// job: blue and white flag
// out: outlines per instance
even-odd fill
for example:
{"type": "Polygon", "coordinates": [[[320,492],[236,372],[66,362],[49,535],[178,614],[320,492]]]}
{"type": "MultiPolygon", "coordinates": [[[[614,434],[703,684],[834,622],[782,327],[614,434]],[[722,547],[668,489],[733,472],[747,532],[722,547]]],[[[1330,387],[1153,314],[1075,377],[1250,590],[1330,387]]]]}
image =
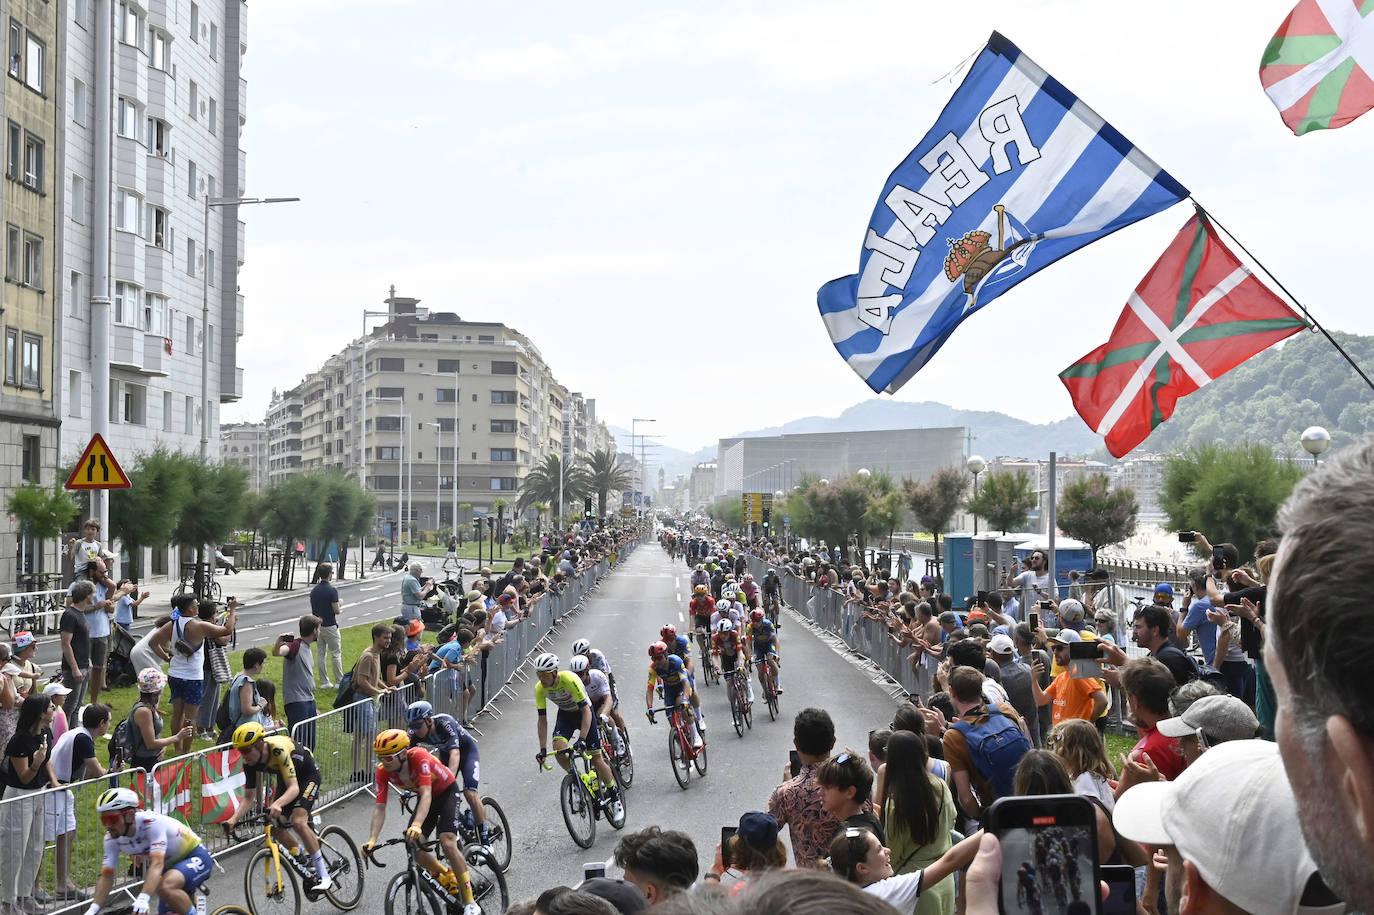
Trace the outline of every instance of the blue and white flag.
{"type": "Polygon", "coordinates": [[[931,359],[965,318],[1049,264],[1114,231],[1163,210],[1188,196],[1188,191],[1071,92],[995,31],[936,124],[887,179],[868,226],[857,274],[828,282],[818,293],[818,307],[837,351],[874,391],[896,392],[931,359]]]}

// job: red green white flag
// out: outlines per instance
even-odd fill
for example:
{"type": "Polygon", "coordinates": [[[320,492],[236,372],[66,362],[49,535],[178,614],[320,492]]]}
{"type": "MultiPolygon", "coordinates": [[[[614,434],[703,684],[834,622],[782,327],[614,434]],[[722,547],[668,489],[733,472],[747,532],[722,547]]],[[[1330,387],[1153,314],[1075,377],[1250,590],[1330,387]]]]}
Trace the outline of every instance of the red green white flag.
{"type": "Polygon", "coordinates": [[[1340,128],[1374,107],[1374,14],[1374,0],[1300,0],[1266,47],[1260,64],[1261,85],[1290,129],[1298,136],[1313,130],[1340,128]]]}
{"type": "Polygon", "coordinates": [[[1194,214],[1133,292],[1108,341],[1059,373],[1082,419],[1105,439],[1108,450],[1119,458],[1143,442],[1152,430],[1172,416],[1177,401],[1275,343],[1307,327],[1305,320],[1258,280],[1220,240],[1204,216],[1194,214]]]}
{"type": "Polygon", "coordinates": [[[224,823],[237,811],[244,801],[246,779],[239,751],[231,748],[226,750],[218,750],[200,757],[201,804],[200,815],[202,823],[224,823]]]}

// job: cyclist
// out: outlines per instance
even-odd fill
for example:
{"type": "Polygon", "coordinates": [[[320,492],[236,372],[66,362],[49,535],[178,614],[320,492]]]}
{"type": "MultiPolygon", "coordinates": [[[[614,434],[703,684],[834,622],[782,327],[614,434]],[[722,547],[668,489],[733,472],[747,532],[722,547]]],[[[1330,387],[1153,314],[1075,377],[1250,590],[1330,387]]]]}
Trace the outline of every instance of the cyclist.
{"type": "Polygon", "coordinates": [[[710,621],[713,632],[717,630],[721,620],[728,619],[738,628],[743,620],[742,613],[743,605],[738,601],[739,593],[733,590],[723,590],[721,598],[716,605],[716,611],[712,614],[710,621]]]}
{"type": "MultiPolygon", "coordinates": [[[[670,652],[667,645],[661,640],[652,644],[649,649],[650,662],[646,692],[646,714],[651,724],[656,723],[653,701],[655,684],[662,683],[665,704],[670,708],[696,701],[696,694],[680,656],[670,652]]],[[[693,716],[693,746],[699,748],[703,745],[704,725],[693,716]]]]}
{"type": "Polygon", "coordinates": [[[445,890],[463,901],[462,915],[481,915],[481,909],[474,900],[467,864],[458,847],[458,818],[460,790],[455,775],[423,747],[412,747],[408,734],[398,729],[388,729],[379,733],[374,740],[374,751],[379,760],[375,775],[376,802],[371,820],[369,837],[361,852],[368,857],[375,847],[386,818],[386,808],[390,785],[416,793],[415,813],[403,833],[408,843],[419,843],[437,828],[440,846],[450,867],[444,870],[429,850],[416,850],[416,860],[427,870],[436,876],[445,890]]]}
{"type": "Polygon", "coordinates": [[[559,670],[560,659],[552,653],[543,653],[535,659],[536,674],[535,701],[537,716],[537,731],[540,748],[537,759],[541,765],[548,754],[547,702],[551,700],[558,707],[554,728],[553,744],[558,764],[568,771],[571,764],[564,750],[575,732],[581,737],[573,746],[576,751],[586,753],[606,789],[611,821],[621,821],[625,815],[613,774],[601,751],[597,717],[581,680],[573,673],[559,670]]]}
{"type": "Polygon", "coordinates": [[[689,602],[689,610],[693,620],[693,628],[704,653],[709,657],[709,648],[711,617],[716,607],[716,601],[709,595],[707,587],[703,585],[694,588],[694,595],[689,602]]]}
{"type": "MultiPolygon", "coordinates": [[[[729,619],[723,619],[718,622],[715,633],[712,637],[713,653],[720,657],[722,673],[727,676],[737,670],[744,647],[734,623],[729,619]]],[[[744,679],[748,702],[751,706],[754,701],[752,681],[745,673],[744,679]]]]}
{"type": "Polygon", "coordinates": [[[694,591],[697,586],[702,585],[709,585],[710,580],[710,576],[703,563],[697,563],[689,579],[694,591]]]}
{"type": "Polygon", "coordinates": [[[751,573],[745,573],[740,584],[740,588],[744,592],[746,605],[751,608],[757,608],[760,606],[759,599],[759,589],[751,573]]]}
{"type": "Polygon", "coordinates": [[[582,682],[594,712],[598,716],[600,726],[608,729],[614,751],[617,755],[625,753],[625,745],[618,728],[610,726],[610,716],[618,703],[611,691],[608,678],[600,671],[592,668],[587,657],[578,655],[571,659],[569,668],[582,682]]]}
{"type": "Polygon", "coordinates": [[[587,657],[590,667],[605,674],[608,681],[613,701],[610,718],[617,726],[626,745],[630,742],[627,725],[619,709],[619,700],[616,679],[609,661],[603,652],[592,647],[588,639],[580,638],[572,644],[572,654],[587,657]]]}
{"type": "MultiPolygon", "coordinates": [[[[317,882],[309,889],[324,891],[332,888],[332,881],[325,864],[318,839],[311,826],[310,817],[321,781],[318,765],[309,749],[285,735],[266,736],[264,725],[258,722],[247,722],[235,729],[231,738],[232,745],[239,750],[244,771],[260,774],[270,769],[278,776],[274,798],[266,812],[275,819],[284,819],[301,840],[316,872],[317,882]]],[[[223,825],[230,832],[251,805],[242,804],[223,825]]],[[[256,791],[261,792],[264,784],[258,779],[256,791]]]]}
{"type": "Polygon", "coordinates": [[[159,913],[175,912],[179,915],[195,915],[193,893],[213,874],[213,859],[197,834],[184,824],[168,816],[141,809],[140,797],[130,788],[115,788],[104,791],[97,800],[97,812],[106,831],[103,862],[92,901],[85,915],[96,915],[102,908],[112,889],[121,854],[142,858],[145,868],[143,885],[132,907],[135,915],[147,915],[152,894],[159,897],[159,913]]]}
{"type": "Polygon", "coordinates": [[[775,568],[769,568],[763,580],[762,587],[764,598],[764,604],[770,618],[777,625],[778,610],[782,599],[782,582],[775,568]]]}
{"type": "Polygon", "coordinates": [[[757,609],[750,613],[750,636],[753,647],[754,661],[759,664],[759,677],[761,685],[766,685],[764,678],[764,669],[765,665],[771,674],[776,694],[780,696],[783,691],[780,684],[778,658],[779,640],[774,626],[766,617],[763,610],[757,609]]]}
{"type": "Polygon", "coordinates": [[[453,716],[443,713],[434,713],[431,702],[418,700],[407,706],[406,715],[409,735],[413,744],[434,749],[433,755],[452,772],[462,776],[462,791],[472,813],[482,846],[488,845],[484,806],[479,796],[480,760],[479,748],[475,739],[453,716]]]}

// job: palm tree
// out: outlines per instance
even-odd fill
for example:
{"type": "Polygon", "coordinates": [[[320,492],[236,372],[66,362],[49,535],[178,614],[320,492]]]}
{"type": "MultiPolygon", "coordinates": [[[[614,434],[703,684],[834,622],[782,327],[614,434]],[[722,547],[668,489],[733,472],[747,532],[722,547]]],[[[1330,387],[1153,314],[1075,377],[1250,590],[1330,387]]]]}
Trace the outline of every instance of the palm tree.
{"type": "Polygon", "coordinates": [[[631,476],[628,470],[619,463],[617,454],[609,448],[592,453],[587,462],[587,468],[590,490],[597,495],[597,516],[603,519],[606,515],[606,506],[610,492],[624,490],[631,482],[631,476]]]}
{"type": "MultiPolygon", "coordinates": [[[[558,506],[557,512],[561,527],[562,507],[559,503],[560,475],[562,468],[561,457],[555,453],[545,456],[524,478],[516,505],[517,512],[522,512],[538,502],[558,506]]],[[[572,503],[586,496],[589,491],[587,473],[583,467],[574,463],[569,466],[562,480],[563,504],[572,503]]]]}

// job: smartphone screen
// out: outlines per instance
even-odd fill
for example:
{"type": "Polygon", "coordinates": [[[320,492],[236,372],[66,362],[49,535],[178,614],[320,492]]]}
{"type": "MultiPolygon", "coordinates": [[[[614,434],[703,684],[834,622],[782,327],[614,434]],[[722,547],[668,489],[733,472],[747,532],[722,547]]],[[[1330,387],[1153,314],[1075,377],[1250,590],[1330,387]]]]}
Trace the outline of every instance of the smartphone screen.
{"type": "Polygon", "coordinates": [[[1039,629],[1040,625],[1040,619],[1038,611],[1030,611],[1028,615],[1028,624],[1032,631],[1039,629]]]}
{"type": "Polygon", "coordinates": [[[584,880],[588,880],[598,878],[604,878],[606,873],[605,862],[595,862],[593,863],[584,864],[584,880]]]}
{"type": "Polygon", "coordinates": [[[1181,543],[1191,543],[1196,541],[1196,537],[1194,533],[1190,531],[1182,531],[1178,533],[1178,541],[1181,543]]]}
{"type": "Polygon", "coordinates": [[[796,750],[791,750],[789,753],[789,763],[792,776],[795,777],[800,774],[801,768],[801,762],[798,754],[796,750]]]}
{"type": "Polygon", "coordinates": [[[1099,912],[1095,811],[1086,800],[1071,794],[1020,798],[1000,798],[989,811],[988,824],[1001,842],[1003,861],[999,888],[1000,910],[1005,915],[1041,915],[1048,912],[1099,912]]]}
{"type": "Polygon", "coordinates": [[[1134,870],[1131,866],[1117,865],[1100,867],[1100,875],[1108,890],[1108,894],[1101,906],[1101,915],[1134,915],[1137,911],[1137,899],[1134,870]]]}
{"type": "Polygon", "coordinates": [[[731,867],[729,856],[729,851],[728,847],[729,839],[735,835],[737,830],[737,826],[722,826],[721,831],[720,843],[722,864],[727,868],[731,867]]]}

